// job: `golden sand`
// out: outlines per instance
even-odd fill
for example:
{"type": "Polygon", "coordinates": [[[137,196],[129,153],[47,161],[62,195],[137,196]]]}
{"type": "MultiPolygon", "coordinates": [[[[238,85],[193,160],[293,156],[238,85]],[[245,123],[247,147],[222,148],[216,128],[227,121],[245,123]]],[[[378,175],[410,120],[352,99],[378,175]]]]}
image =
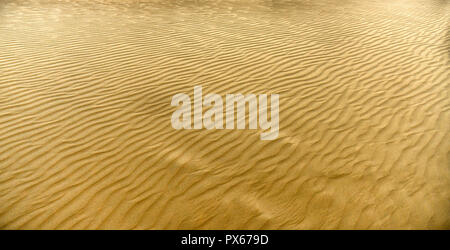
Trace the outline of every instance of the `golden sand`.
{"type": "Polygon", "coordinates": [[[450,166],[449,29],[450,3],[444,0],[226,0],[159,0],[97,0],[38,0],[30,1],[2,0],[0,4],[0,228],[7,229],[403,229],[450,228],[450,166]],[[174,130],[171,125],[171,114],[177,109],[169,104],[176,93],[191,94],[195,85],[202,86],[204,93],[280,94],[280,130],[277,140],[261,141],[259,130],[174,130]]]}

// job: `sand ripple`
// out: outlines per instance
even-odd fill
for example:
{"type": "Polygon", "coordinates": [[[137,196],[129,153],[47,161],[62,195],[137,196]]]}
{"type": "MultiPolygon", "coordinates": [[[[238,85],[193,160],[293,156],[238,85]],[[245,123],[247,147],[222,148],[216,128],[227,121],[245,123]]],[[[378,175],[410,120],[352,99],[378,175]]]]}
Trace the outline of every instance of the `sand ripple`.
{"type": "Polygon", "coordinates": [[[450,182],[449,27],[450,7],[447,0],[372,1],[366,0],[284,0],[198,1],[166,0],[65,1],[47,0],[23,1],[3,0],[0,4],[0,229],[303,229],[450,228],[450,182]],[[193,85],[202,85],[204,93],[280,94],[280,135],[276,141],[260,141],[258,130],[173,130],[170,124],[172,95],[183,92],[192,95],[193,85]]]}

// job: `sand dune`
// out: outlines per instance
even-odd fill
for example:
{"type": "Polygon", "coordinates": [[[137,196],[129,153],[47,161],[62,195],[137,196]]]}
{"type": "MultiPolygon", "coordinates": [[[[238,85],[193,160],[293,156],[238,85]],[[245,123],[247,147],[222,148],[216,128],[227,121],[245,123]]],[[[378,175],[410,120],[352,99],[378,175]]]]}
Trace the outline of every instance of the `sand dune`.
{"type": "Polygon", "coordinates": [[[129,0],[67,1],[45,0],[23,1],[8,0],[0,2],[0,228],[5,229],[427,229],[450,228],[450,181],[449,28],[450,4],[441,0],[346,0],[234,0],[221,1],[129,0]],[[170,105],[173,94],[184,93],[191,95],[195,85],[202,85],[204,93],[280,94],[280,136],[274,141],[260,141],[261,130],[174,130],[169,121],[175,108],[170,105]]]}

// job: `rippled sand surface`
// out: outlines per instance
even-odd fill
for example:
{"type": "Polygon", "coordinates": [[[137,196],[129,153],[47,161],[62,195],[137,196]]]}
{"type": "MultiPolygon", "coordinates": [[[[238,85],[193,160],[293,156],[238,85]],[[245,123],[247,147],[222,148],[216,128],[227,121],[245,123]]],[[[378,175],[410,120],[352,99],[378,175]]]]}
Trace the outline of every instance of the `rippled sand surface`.
{"type": "Polygon", "coordinates": [[[3,0],[0,4],[0,228],[7,229],[382,229],[401,229],[450,228],[450,166],[449,29],[450,3],[444,0],[296,0],[175,1],[171,0],[60,1],[50,0],[21,1],[3,0]],[[174,130],[169,120],[176,109],[170,105],[172,96],[178,93],[192,94],[194,85],[202,86],[204,93],[280,94],[280,133],[277,140],[260,141],[260,130],[174,130]]]}

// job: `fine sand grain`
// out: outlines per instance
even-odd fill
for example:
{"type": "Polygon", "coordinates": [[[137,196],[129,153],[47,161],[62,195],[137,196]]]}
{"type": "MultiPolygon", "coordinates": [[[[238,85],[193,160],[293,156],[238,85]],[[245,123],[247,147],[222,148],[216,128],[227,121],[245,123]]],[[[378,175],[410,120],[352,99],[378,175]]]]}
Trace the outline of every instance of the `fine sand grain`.
{"type": "Polygon", "coordinates": [[[450,119],[449,74],[450,36],[449,31],[450,3],[445,0],[180,0],[63,0],[0,0],[0,228],[5,229],[427,229],[450,229],[450,119]],[[202,86],[204,93],[280,94],[280,129],[278,139],[271,141],[260,141],[261,130],[174,130],[171,125],[171,115],[177,108],[170,105],[172,96],[178,93],[192,94],[193,86],[202,86]]]}

